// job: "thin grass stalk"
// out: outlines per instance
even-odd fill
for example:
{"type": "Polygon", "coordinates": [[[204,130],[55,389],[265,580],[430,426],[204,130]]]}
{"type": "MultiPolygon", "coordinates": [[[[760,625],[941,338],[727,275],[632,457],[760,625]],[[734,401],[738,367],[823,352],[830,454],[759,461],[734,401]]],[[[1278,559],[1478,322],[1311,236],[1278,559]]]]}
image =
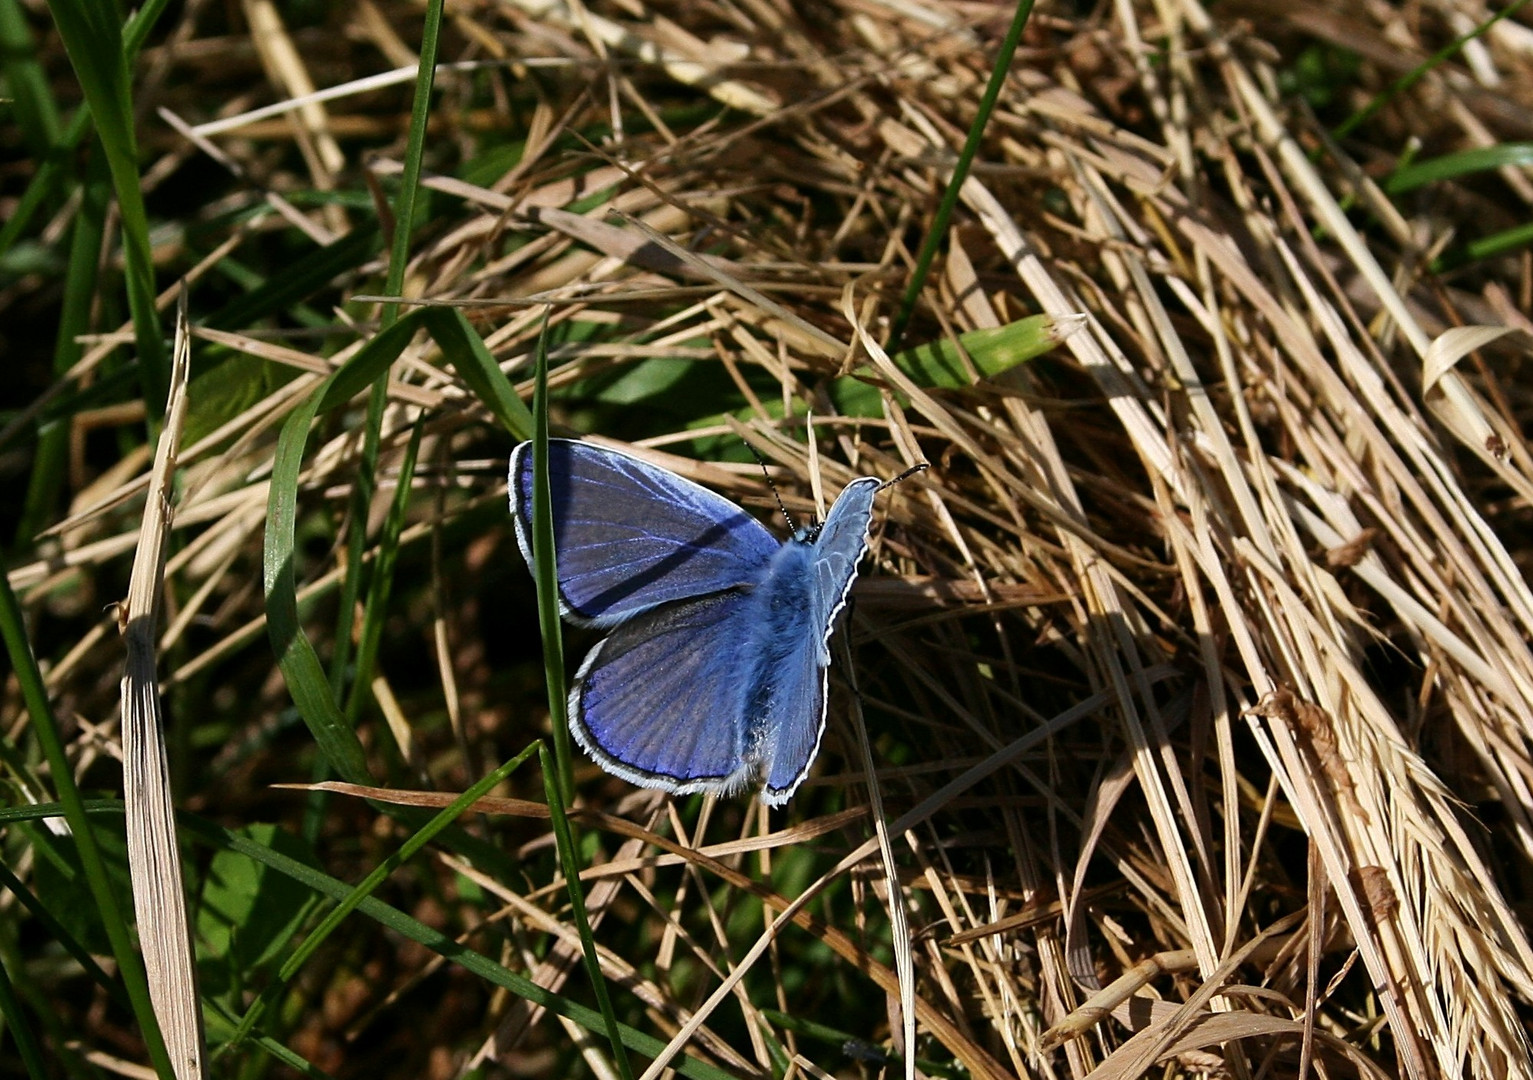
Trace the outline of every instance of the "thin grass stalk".
{"type": "MultiPolygon", "coordinates": [[[[533,408],[533,464],[532,549],[548,699],[555,746],[553,761],[539,743],[540,760],[556,843],[587,970],[611,1044],[613,1059],[622,1080],[634,1080],[620,1034],[585,905],[574,830],[565,810],[574,793],[573,768],[568,722],[551,487],[548,472],[549,423],[547,401],[548,358],[547,353],[548,314],[546,309],[536,345],[533,408]]],[[[512,475],[509,483],[514,487],[518,479],[512,475]]]]}
{"type": "Polygon", "coordinates": [[[375,552],[356,659],[356,668],[347,705],[348,718],[355,724],[365,696],[371,686],[373,672],[381,646],[402,532],[406,524],[418,454],[424,427],[424,416],[414,424],[399,468],[394,497],[381,532],[373,548],[375,552]]]}
{"type": "Polygon", "coordinates": [[[295,554],[299,480],[303,472],[304,454],[313,421],[319,414],[343,405],[378,378],[394,362],[419,329],[427,329],[467,383],[512,435],[531,434],[531,417],[480,338],[459,311],[433,308],[417,311],[381,331],[320,386],[286,419],[279,437],[270,483],[263,560],[268,635],[296,706],[332,767],[350,783],[369,783],[371,778],[360,741],[339,706],[317,653],[304,632],[299,615],[295,554]]]}
{"type": "MultiPolygon", "coordinates": [[[[547,347],[548,315],[546,309],[536,345],[533,405],[533,568],[538,600],[538,611],[551,723],[562,802],[567,806],[574,798],[573,755],[568,727],[568,711],[557,573],[551,490],[547,467],[549,428],[547,401],[548,356],[547,347]]],[[[508,483],[514,487],[518,479],[511,475],[508,483]]]]}
{"type": "MultiPolygon", "coordinates": [[[[64,282],[58,330],[55,340],[53,371],[60,378],[79,361],[84,350],[77,339],[89,331],[99,278],[99,263],[110,194],[110,176],[100,155],[91,157],[81,184],[81,202],[72,221],[68,265],[64,282]]],[[[62,420],[55,420],[38,424],[38,441],[27,491],[17,525],[15,542],[18,546],[29,545],[53,512],[67,464],[69,428],[62,420]]]]}
{"type": "Polygon", "coordinates": [[[916,1063],[915,972],[905,895],[888,828],[882,790],[877,777],[875,760],[863,716],[852,654],[844,631],[837,643],[837,655],[852,695],[851,714],[857,737],[856,741],[869,795],[869,809],[878,842],[888,893],[891,945],[899,987],[900,1025],[900,1051],[904,1058],[906,1080],[915,1080],[916,1063]]]}
{"type": "MultiPolygon", "coordinates": [[[[395,215],[394,232],[385,289],[388,296],[398,298],[402,293],[408,261],[433,89],[444,0],[427,0],[408,140],[395,215]]],[[[391,300],[382,305],[382,321],[386,328],[398,317],[398,302],[391,300]]]]}
{"type": "MultiPolygon", "coordinates": [[[[571,905],[571,912],[580,941],[587,971],[596,997],[612,1050],[612,1057],[621,1080],[634,1080],[601,964],[597,946],[585,904],[584,889],[580,879],[579,851],[575,832],[560,791],[562,776],[557,764],[540,741],[537,746],[557,849],[571,905]]],[[[545,509],[546,519],[551,528],[551,514],[545,509]]],[[[535,504],[534,515],[536,521],[537,509],[535,504]]]]}
{"type": "MultiPolygon", "coordinates": [[[[89,977],[94,984],[111,997],[116,1004],[124,1008],[131,1008],[131,1003],[121,982],[108,975],[88,949],[55,917],[28,886],[4,863],[0,861],[0,886],[10,891],[47,932],[48,940],[57,942],[89,977]]],[[[18,815],[3,818],[8,822],[29,823],[29,816],[18,815]]],[[[28,839],[36,845],[37,833],[28,833],[28,839]]],[[[50,804],[55,814],[59,813],[58,804],[50,804]]],[[[40,832],[50,838],[53,834],[44,829],[40,832]]],[[[92,803],[86,802],[87,813],[92,809],[92,803]]]]}
{"type": "Polygon", "coordinates": [[[357,676],[347,685],[357,602],[369,585],[364,555],[368,548],[367,524],[376,487],[376,474],[384,412],[386,407],[389,372],[387,368],[374,383],[369,395],[362,431],[362,445],[353,475],[353,484],[348,506],[347,559],[338,608],[330,673],[330,684],[338,700],[346,700],[357,684],[357,676]]]}
{"type": "MultiPolygon", "coordinates": [[[[444,0],[427,0],[406,153],[398,198],[385,289],[386,296],[396,297],[402,293],[408,262],[433,88],[444,0]]],[[[350,557],[342,590],[342,601],[336,639],[337,661],[331,678],[337,694],[343,693],[344,660],[349,651],[352,613],[362,589],[363,562],[361,555],[366,545],[365,529],[370,503],[375,487],[379,443],[389,375],[386,369],[371,390],[360,459],[355,475],[351,512],[352,527],[348,547],[350,557]]],[[[386,329],[398,319],[399,304],[391,299],[381,306],[381,324],[386,329]]],[[[382,619],[385,613],[373,610],[370,604],[377,582],[369,583],[369,604],[364,610],[364,621],[382,619]]],[[[359,671],[353,690],[366,684],[359,671]]]]}
{"type": "Polygon", "coordinates": [[[21,1058],[30,1080],[44,1080],[51,1075],[42,1055],[41,1047],[15,990],[5,963],[0,963],[0,1017],[4,1020],[6,1032],[14,1040],[17,1053],[21,1058]]]}
{"type": "Polygon", "coordinates": [[[1415,84],[1459,54],[1466,45],[1482,36],[1497,23],[1515,14],[1527,4],[1528,0],[1514,0],[1510,4],[1492,14],[1472,29],[1441,48],[1430,57],[1393,82],[1389,87],[1377,94],[1363,107],[1355,112],[1333,130],[1331,138],[1341,141],[1379,112],[1384,107],[1410,90],[1415,84]]]}
{"type": "MultiPolygon", "coordinates": [[[[0,231],[0,256],[9,250],[29,226],[34,215],[45,206],[50,197],[67,178],[73,162],[73,152],[91,128],[91,112],[88,106],[76,110],[56,145],[56,151],[43,159],[0,231]]],[[[130,62],[136,56],[170,0],[150,0],[128,17],[123,33],[123,51],[130,62]]]]}
{"type": "Polygon", "coordinates": [[[932,222],[925,237],[890,333],[887,352],[899,352],[916,303],[923,289],[938,248],[941,244],[995,106],[1010,71],[1012,61],[1033,6],[1033,0],[1018,0],[1011,24],[998,52],[985,90],[932,222]]]}
{"type": "MultiPolygon", "coordinates": [[[[440,34],[443,0],[429,0],[426,8],[407,147],[395,215],[385,293],[392,298],[402,293],[412,235],[440,34]]],[[[371,392],[363,432],[363,445],[354,478],[350,515],[352,526],[348,541],[349,558],[342,593],[336,636],[336,653],[330,677],[336,695],[344,695],[345,666],[350,649],[351,625],[356,602],[363,590],[364,560],[360,557],[367,544],[366,523],[376,480],[376,471],[388,377],[387,371],[380,375],[371,392]]],[[[399,304],[391,300],[381,305],[381,324],[386,329],[398,319],[399,304]]],[[[364,609],[364,619],[383,616],[364,609]]]]}
{"type": "Polygon", "coordinates": [[[38,56],[37,44],[18,0],[0,0],[0,68],[4,74],[11,99],[9,103],[27,149],[35,161],[45,160],[55,152],[62,128],[59,109],[38,56]]]}

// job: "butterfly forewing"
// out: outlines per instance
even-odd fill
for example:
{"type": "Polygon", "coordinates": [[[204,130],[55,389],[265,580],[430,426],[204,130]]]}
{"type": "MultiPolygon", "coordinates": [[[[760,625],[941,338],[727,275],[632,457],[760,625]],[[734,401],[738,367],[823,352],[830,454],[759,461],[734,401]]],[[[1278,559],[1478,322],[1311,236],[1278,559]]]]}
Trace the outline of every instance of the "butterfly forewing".
{"type": "Polygon", "coordinates": [[[577,741],[608,770],[635,783],[679,793],[704,790],[737,790],[749,782],[745,704],[750,689],[744,676],[752,667],[750,655],[752,598],[749,593],[733,590],[694,600],[673,603],[639,615],[618,626],[585,660],[570,696],[570,722],[577,741]]]}
{"type": "MultiPolygon", "coordinates": [[[[657,605],[757,582],[780,544],[758,521],[726,499],[675,474],[620,452],[570,440],[549,440],[549,469],[560,593],[565,616],[573,622],[607,627],[657,605]]],[[[518,540],[531,565],[532,443],[523,443],[512,453],[509,491],[518,540]]]]}

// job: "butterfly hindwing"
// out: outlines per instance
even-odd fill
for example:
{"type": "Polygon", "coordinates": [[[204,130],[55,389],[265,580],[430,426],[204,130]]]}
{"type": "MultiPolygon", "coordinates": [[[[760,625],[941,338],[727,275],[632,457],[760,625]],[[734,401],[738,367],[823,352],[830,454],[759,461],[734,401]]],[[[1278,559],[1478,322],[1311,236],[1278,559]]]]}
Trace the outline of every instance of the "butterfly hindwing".
{"type": "Polygon", "coordinates": [[[674,603],[640,614],[616,627],[585,659],[570,694],[570,725],[577,740],[604,768],[632,782],[677,793],[738,790],[751,780],[745,704],[750,692],[745,675],[752,669],[751,642],[752,594],[741,590],[733,590],[674,603]]]}
{"type": "MultiPolygon", "coordinates": [[[[756,583],[781,544],[758,521],[730,501],[671,472],[623,453],[574,440],[549,440],[549,469],[561,603],[566,619],[583,625],[611,626],[639,612],[670,602],[756,583]]],[[[531,566],[532,443],[523,443],[513,452],[510,468],[511,507],[519,543],[531,566]]]]}

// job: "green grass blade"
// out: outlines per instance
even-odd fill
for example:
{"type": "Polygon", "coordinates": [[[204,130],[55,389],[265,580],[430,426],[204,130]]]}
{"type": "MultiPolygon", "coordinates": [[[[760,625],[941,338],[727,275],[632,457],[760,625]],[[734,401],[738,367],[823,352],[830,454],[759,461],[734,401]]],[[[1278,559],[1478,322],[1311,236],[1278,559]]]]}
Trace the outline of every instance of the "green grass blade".
{"type": "MultiPolygon", "coordinates": [[[[9,890],[46,931],[47,940],[58,943],[73,958],[98,986],[102,987],[120,1005],[132,1007],[123,985],[104,970],[87,949],[41,902],[33,892],[12,871],[4,862],[0,862],[0,885],[9,890]]],[[[84,805],[88,813],[93,806],[88,800],[84,805]]],[[[48,804],[56,814],[58,804],[48,804]]],[[[39,815],[37,820],[53,814],[39,815]]]]}
{"type": "Polygon", "coordinates": [[[611,1002],[606,980],[601,970],[597,948],[585,905],[575,832],[566,812],[566,803],[560,791],[562,775],[541,742],[538,747],[552,827],[569,897],[576,930],[581,942],[584,962],[595,993],[612,1050],[612,1055],[621,1080],[632,1080],[632,1071],[624,1048],[619,1024],[611,1002]]]}
{"type": "Polygon", "coordinates": [[[1367,121],[1388,103],[1407,91],[1429,73],[1455,56],[1470,42],[1482,35],[1498,22],[1520,10],[1529,0],[1515,0],[1511,4],[1445,46],[1415,68],[1398,79],[1334,129],[1332,137],[1340,141],[1367,121]]]}
{"type": "Polygon", "coordinates": [[[532,547],[538,612],[551,723],[562,801],[566,805],[574,798],[573,757],[569,737],[561,621],[559,610],[551,489],[547,468],[549,430],[547,408],[547,320],[546,312],[536,351],[533,412],[533,462],[532,547]]]}
{"type": "Polygon", "coordinates": [[[364,223],[326,245],[313,251],[287,272],[267,278],[263,283],[209,316],[204,323],[213,328],[242,331],[270,315],[287,310],[315,293],[341,274],[354,270],[376,254],[380,246],[380,233],[376,223],[364,223]]]}
{"type": "Polygon", "coordinates": [[[144,969],[111,885],[73,774],[26,631],[22,610],[6,577],[0,573],[0,636],[4,641],[37,740],[45,756],[90,889],[156,1072],[165,1080],[173,1080],[174,1075],[150,1000],[144,969]]]}
{"type": "MultiPolygon", "coordinates": [[[[429,926],[370,895],[358,901],[355,909],[388,929],[435,952],[468,971],[540,1007],[571,1020],[592,1032],[605,1030],[601,1013],[554,993],[454,940],[449,934],[429,926]]],[[[240,852],[336,901],[343,901],[353,893],[353,888],[309,866],[201,818],[184,813],[177,818],[185,833],[215,848],[240,852]]],[[[694,1058],[679,1056],[671,1062],[676,1072],[693,1080],[733,1080],[731,1074],[694,1058]]],[[[648,1057],[657,1057],[665,1048],[665,1042],[624,1025],[618,1025],[624,1046],[648,1057]]]]}
{"type": "Polygon", "coordinates": [[[11,110],[28,152],[36,160],[41,161],[57,153],[62,126],[58,109],[42,66],[37,60],[36,45],[25,15],[16,0],[0,0],[0,65],[11,100],[11,110]]]}
{"type": "Polygon", "coordinates": [[[32,1031],[31,1025],[16,994],[9,974],[4,964],[0,962],[0,1016],[4,1019],[6,1032],[15,1043],[16,1051],[24,1063],[28,1076],[36,1080],[46,1080],[51,1074],[44,1061],[38,1041],[32,1031]]]}
{"type": "Polygon", "coordinates": [[[991,115],[1010,69],[1011,63],[1033,5],[1033,0],[1018,0],[1011,24],[999,50],[988,82],[969,132],[930,228],[927,233],[891,331],[888,349],[891,353],[899,349],[938,248],[943,238],[991,115]]]}
{"type": "MultiPolygon", "coordinates": [[[[395,211],[395,224],[385,289],[391,297],[401,292],[409,256],[429,113],[444,0],[428,0],[402,179],[395,211]]],[[[349,554],[335,639],[336,659],[331,671],[332,688],[342,694],[355,603],[362,590],[366,519],[376,483],[376,468],[387,387],[386,375],[381,375],[372,390],[363,435],[363,448],[356,473],[351,502],[352,530],[349,539],[349,554]]],[[[379,626],[385,612],[372,610],[375,576],[368,587],[368,606],[364,611],[364,621],[379,626]]],[[[384,303],[380,320],[386,328],[398,319],[398,303],[384,303]]],[[[359,667],[352,689],[349,713],[360,699],[358,687],[365,685],[366,677],[359,667]]]]}
{"type": "Polygon", "coordinates": [[[156,292],[147,214],[140,185],[127,50],[114,6],[104,0],[54,0],[50,8],[93,119],[110,169],[118,203],[128,301],[134,327],[143,400],[150,417],[156,420],[162,415],[169,384],[169,358],[155,303],[156,292]]]}
{"type": "MultiPolygon", "coordinates": [[[[62,194],[73,164],[73,153],[90,129],[90,116],[88,107],[74,112],[57,144],[56,151],[42,160],[8,218],[0,228],[0,254],[6,252],[25,233],[37,211],[49,203],[53,196],[62,194]]],[[[124,35],[125,52],[129,58],[136,56],[148,34],[167,4],[169,0],[149,0],[129,17],[124,35]]]]}
{"type": "MultiPolygon", "coordinates": [[[[247,1045],[255,1046],[267,1053],[271,1058],[290,1068],[299,1075],[315,1080],[333,1080],[331,1074],[312,1063],[270,1036],[258,1034],[247,1039],[247,1045]]],[[[205,1005],[205,1022],[210,1038],[221,1046],[231,1041],[236,1026],[235,1020],[222,1009],[217,1002],[207,1001],[205,1005]]],[[[228,1075],[252,1075],[249,1073],[235,1073],[231,1071],[228,1075]]]]}
{"type": "Polygon", "coordinates": [[[269,637],[292,698],[330,766],[346,781],[359,784],[372,783],[362,745],[344,717],[318,655],[303,632],[298,612],[296,572],[294,567],[298,485],[310,428],[317,415],[348,401],[386,371],[412,337],[416,324],[408,319],[380,332],[327,380],[287,419],[279,436],[270,485],[264,551],[264,577],[269,637]]]}
{"type": "MultiPolygon", "coordinates": [[[[99,155],[93,158],[82,186],[82,198],[71,228],[70,250],[54,351],[53,371],[61,376],[79,360],[84,350],[76,338],[91,329],[91,312],[98,282],[98,264],[110,194],[110,181],[99,155]]],[[[16,544],[29,547],[33,538],[52,516],[62,497],[68,450],[69,424],[57,418],[40,423],[32,472],[16,530],[16,544]]]]}
{"type": "MultiPolygon", "coordinates": [[[[398,198],[395,208],[395,227],[386,284],[386,295],[399,296],[402,292],[415,214],[434,79],[444,0],[427,0],[409,133],[398,198]]],[[[398,316],[398,303],[383,304],[382,319],[385,326],[392,324],[398,316]]]]}
{"type": "Polygon", "coordinates": [[[377,553],[369,580],[368,595],[363,614],[363,621],[356,658],[356,671],[348,704],[348,717],[354,723],[371,685],[373,668],[381,645],[401,536],[405,524],[412,491],[411,487],[424,425],[424,417],[414,427],[400,467],[394,499],[377,542],[377,553]]]}
{"type": "Polygon", "coordinates": [[[430,331],[444,353],[512,434],[523,438],[532,431],[531,417],[480,338],[459,311],[422,308],[381,331],[320,386],[287,418],[278,440],[270,485],[263,562],[268,634],[291,696],[335,773],[351,783],[372,783],[361,744],[338,704],[329,679],[314,648],[302,630],[298,609],[295,558],[298,483],[310,429],[316,416],[346,403],[381,377],[422,325],[430,331]]]}
{"type": "Polygon", "coordinates": [[[518,441],[532,437],[534,426],[532,415],[478,334],[461,311],[454,308],[424,308],[418,313],[443,353],[482,403],[491,410],[502,427],[518,441]]]}
{"type": "Polygon", "coordinates": [[[540,758],[553,830],[585,964],[597,1000],[621,1080],[632,1080],[632,1072],[623,1045],[585,906],[574,830],[565,812],[574,790],[572,752],[569,737],[561,622],[558,606],[557,572],[551,489],[548,471],[549,428],[547,402],[547,314],[546,310],[535,353],[533,456],[532,546],[538,611],[551,722],[556,750],[553,760],[540,746],[540,758]]]}
{"type": "Polygon", "coordinates": [[[1434,273],[1447,272],[1481,260],[1496,257],[1533,244],[1533,223],[1527,223],[1469,242],[1460,250],[1444,256],[1434,262],[1432,268],[1434,273]]]}
{"type": "Polygon", "coordinates": [[[284,962],[271,982],[245,1013],[231,1041],[238,1043],[248,1036],[270,1006],[274,1004],[288,985],[334,930],[396,870],[407,862],[444,829],[451,824],[477,800],[491,791],[537,751],[541,744],[534,742],[518,755],[481,779],[433,816],[393,853],[382,861],[326,915],[284,962]]]}
{"type": "MultiPolygon", "coordinates": [[[[1055,349],[1068,330],[1050,315],[1036,315],[1000,327],[979,329],[959,335],[956,341],[945,338],[895,354],[889,358],[898,369],[923,388],[958,389],[972,385],[965,353],[979,378],[988,379],[1055,349]]],[[[883,381],[873,365],[861,365],[849,374],[830,383],[829,394],[842,416],[880,417],[884,409],[878,384],[883,381]]]]}
{"type": "Polygon", "coordinates": [[[1385,192],[1392,195],[1402,194],[1432,183],[1450,180],[1476,173],[1496,170],[1504,167],[1525,168],[1533,165],[1533,142],[1511,142],[1453,153],[1411,163],[1398,168],[1384,183],[1385,192]]]}
{"type": "MultiPolygon", "coordinates": [[[[599,1012],[564,998],[455,941],[449,934],[426,925],[370,895],[362,895],[351,907],[389,930],[426,947],[468,971],[535,1004],[595,1032],[605,1030],[605,1021],[599,1012]]],[[[216,850],[241,854],[337,902],[344,902],[360,891],[307,864],[199,816],[183,811],[176,816],[179,832],[216,850]]],[[[679,1056],[672,1061],[676,1072],[693,1080],[733,1080],[731,1074],[697,1059],[679,1056]]],[[[623,1046],[652,1058],[664,1051],[665,1042],[621,1024],[617,1025],[623,1046]]],[[[60,803],[0,809],[0,822],[44,820],[64,813],[60,803]]],[[[117,800],[88,800],[81,805],[90,816],[123,813],[123,804],[117,800]]],[[[507,765],[513,768],[541,744],[535,743],[507,765]]],[[[438,833],[455,817],[445,810],[431,819],[447,817],[438,833]]]]}
{"type": "MultiPolygon", "coordinates": [[[[367,527],[375,486],[382,422],[387,401],[387,372],[373,382],[364,423],[362,448],[354,475],[348,514],[347,561],[341,589],[330,672],[331,689],[339,701],[347,696],[346,677],[349,663],[356,604],[364,588],[364,579],[371,580],[364,556],[367,545],[367,527]]],[[[348,716],[354,721],[356,715],[348,703],[348,716]]]]}

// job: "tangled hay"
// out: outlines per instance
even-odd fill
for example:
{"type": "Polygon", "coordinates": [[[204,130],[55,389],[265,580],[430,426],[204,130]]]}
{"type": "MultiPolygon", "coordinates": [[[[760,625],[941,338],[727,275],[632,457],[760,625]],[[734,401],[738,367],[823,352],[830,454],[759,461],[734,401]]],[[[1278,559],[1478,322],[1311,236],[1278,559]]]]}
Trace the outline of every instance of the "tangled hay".
{"type": "MultiPolygon", "coordinates": [[[[1391,197],[1381,185],[1407,138],[1435,153],[1527,137],[1530,32],[1508,19],[1395,95],[1354,135],[1333,138],[1335,121],[1484,16],[1466,0],[1421,10],[1120,3],[1085,14],[1050,7],[1034,13],[904,343],[946,340],[1043,312],[1062,342],[1051,354],[960,390],[919,386],[887,353],[911,264],[977,109],[1010,11],[989,6],[862,0],[831,10],[769,3],[595,6],[526,0],[451,8],[442,70],[427,161],[431,215],[413,243],[405,294],[463,310],[512,378],[526,379],[547,305],[554,422],[643,451],[755,508],[774,504],[742,442],[765,458],[791,511],[858,475],[892,475],[924,457],[933,469],[887,494],[848,632],[860,707],[838,690],[822,763],[783,816],[742,800],[676,805],[581,767],[579,790],[595,845],[586,878],[604,969],[634,1023],[737,1076],[858,1071],[809,1021],[864,1039],[869,1060],[903,1052],[888,906],[909,921],[920,1068],[979,1076],[1306,1075],[1533,1077],[1526,1027],[1533,994],[1526,891],[1533,864],[1533,676],[1526,339],[1532,282],[1525,257],[1459,260],[1465,237],[1525,219],[1533,188],[1517,168],[1391,197]],[[1318,117],[1292,83],[1303,48],[1360,65],[1318,117]],[[873,415],[838,413],[833,383],[861,364],[883,393],[873,415]],[[883,813],[874,816],[858,746],[866,725],[883,813]],[[775,916],[803,892],[819,893],[784,930],[775,916]],[[888,822],[886,869],[872,818],[888,822]]],[[[460,791],[546,725],[535,661],[487,623],[534,625],[503,505],[503,457],[491,415],[423,335],[392,368],[370,524],[346,510],[365,452],[361,406],[311,437],[299,491],[316,533],[298,569],[308,631],[325,651],[352,531],[379,526],[417,423],[420,459],[388,641],[361,707],[363,740],[403,785],[460,791]]],[[[302,778],[268,649],[257,577],[276,429],[321,379],[370,337],[382,264],[373,256],[340,267],[284,335],[208,321],[199,344],[298,370],[230,407],[192,398],[161,651],[168,694],[192,687],[246,745],[206,756],[187,799],[229,825],[302,811],[251,783],[302,778]]],[[[230,247],[333,251],[373,209],[353,199],[296,207],[283,191],[380,189],[401,171],[398,144],[361,164],[360,146],[399,134],[401,90],[369,87],[274,116],[217,120],[173,75],[227,61],[251,66],[250,37],[214,35],[192,7],[172,41],[144,56],[149,100],[169,109],[160,174],[214,147],[242,170],[230,202],[277,208],[230,221],[203,207],[230,247]]],[[[392,902],[421,909],[545,987],[579,994],[578,958],[560,888],[488,873],[457,852],[430,859],[392,902]]],[[[491,1061],[510,1074],[540,1070],[574,1043],[525,1000],[497,998],[460,973],[438,1005],[433,1076],[491,1061]]],[[[10,579],[37,605],[69,575],[106,573],[133,547],[146,454],[103,474],[10,579]]],[[[252,0],[255,54],[280,99],[362,74],[355,50],[333,35],[290,35],[252,0]]],[[[441,961],[375,942],[365,924],[350,947],[377,956],[357,1010],[293,1025],[291,1043],[322,1065],[325,1039],[384,1015],[441,961]]],[[[77,712],[100,715],[111,648],[104,621],[54,658],[49,683],[77,712]]],[[[392,849],[372,807],[338,800],[321,862],[346,881],[392,849]]],[[[376,56],[410,61],[397,29],[414,9],[370,6],[345,25],[376,56]]],[[[526,860],[549,851],[545,822],[526,815],[481,820],[481,834],[526,860]]],[[[212,254],[186,269],[191,296],[218,288],[212,254]]],[[[100,745],[81,735],[82,771],[100,745]]]]}

